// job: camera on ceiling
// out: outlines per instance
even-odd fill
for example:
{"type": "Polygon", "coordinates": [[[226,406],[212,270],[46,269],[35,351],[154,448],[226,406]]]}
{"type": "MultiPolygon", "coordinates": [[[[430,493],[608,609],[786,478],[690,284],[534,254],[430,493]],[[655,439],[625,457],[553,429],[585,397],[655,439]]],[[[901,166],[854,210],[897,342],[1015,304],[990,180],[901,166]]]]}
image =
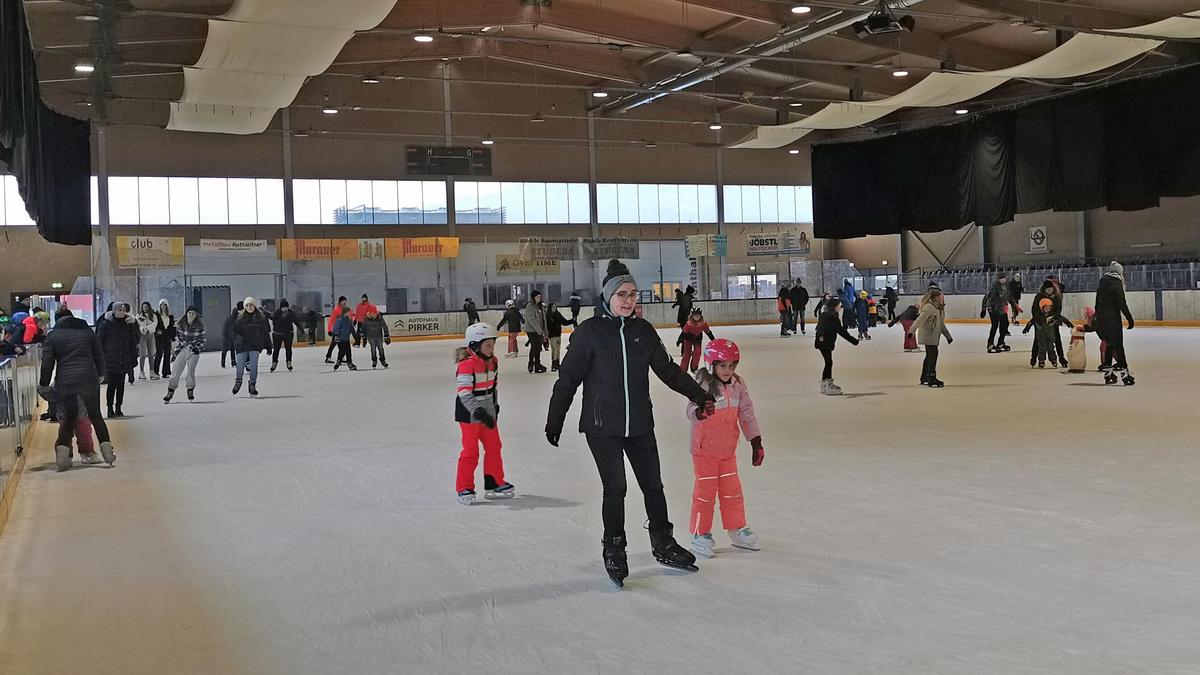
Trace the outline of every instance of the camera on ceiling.
{"type": "Polygon", "coordinates": [[[885,1],[881,0],[879,8],[874,11],[865,19],[853,23],[852,27],[858,37],[863,38],[869,36],[894,33],[904,30],[913,31],[916,23],[914,18],[906,15],[898,18],[885,1]]]}

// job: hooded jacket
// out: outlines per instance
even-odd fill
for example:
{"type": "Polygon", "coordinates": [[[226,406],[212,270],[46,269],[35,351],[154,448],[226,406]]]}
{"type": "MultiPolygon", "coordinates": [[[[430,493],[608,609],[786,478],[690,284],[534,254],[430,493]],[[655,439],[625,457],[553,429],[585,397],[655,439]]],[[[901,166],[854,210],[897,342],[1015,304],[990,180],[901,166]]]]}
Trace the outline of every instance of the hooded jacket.
{"type": "Polygon", "coordinates": [[[38,334],[37,318],[33,315],[27,315],[22,321],[23,330],[22,335],[22,344],[32,344],[36,342],[36,338],[38,334]]]}
{"type": "Polygon", "coordinates": [[[355,323],[362,323],[365,319],[367,314],[372,311],[378,311],[378,308],[374,304],[367,301],[361,301],[354,307],[354,319],[355,323]]]}
{"type": "Polygon", "coordinates": [[[53,375],[56,392],[60,394],[75,395],[98,391],[100,373],[105,371],[104,353],[98,338],[85,321],[72,316],[61,319],[47,336],[43,350],[39,385],[48,386],[53,375]]]}
{"type": "Polygon", "coordinates": [[[360,329],[363,336],[369,340],[381,340],[385,338],[390,338],[390,333],[387,326],[386,321],[383,317],[377,313],[372,316],[366,316],[360,325],[360,329]]]}
{"type": "Polygon", "coordinates": [[[801,284],[797,283],[789,290],[789,297],[793,311],[803,311],[810,299],[809,291],[801,284]]]}
{"type": "Polygon", "coordinates": [[[819,350],[833,350],[836,345],[836,340],[839,335],[853,344],[859,344],[858,340],[847,331],[845,326],[836,311],[826,311],[820,312],[815,333],[814,347],[819,350]]]}
{"type": "Polygon", "coordinates": [[[982,310],[986,313],[1004,313],[1008,308],[1011,302],[1011,296],[1007,283],[997,280],[991,287],[985,295],[982,301],[982,310]]]}
{"type": "Polygon", "coordinates": [[[894,326],[897,322],[910,321],[914,321],[918,318],[919,310],[916,305],[909,305],[899,314],[896,317],[893,321],[889,322],[888,327],[894,326]]]}
{"type": "Polygon", "coordinates": [[[701,386],[672,360],[653,326],[644,319],[618,317],[605,311],[581,323],[572,335],[571,344],[561,365],[549,405],[546,431],[560,433],[579,385],[584,389],[579,428],[580,433],[622,437],[642,436],[653,432],[654,424],[650,394],[649,372],[653,371],[657,377],[673,390],[698,403],[714,399],[701,386]]]}
{"type": "Polygon", "coordinates": [[[943,336],[949,339],[953,339],[945,324],[945,315],[944,308],[939,308],[934,302],[928,302],[920,307],[917,319],[910,328],[909,334],[917,334],[919,343],[928,346],[938,346],[943,336]]]}
{"type": "Polygon", "coordinates": [[[239,353],[260,351],[271,348],[270,329],[267,317],[261,309],[256,308],[254,312],[249,312],[244,309],[233,322],[232,329],[234,352],[239,353]]]}
{"type": "Polygon", "coordinates": [[[576,321],[563,316],[556,307],[553,311],[546,311],[547,338],[561,338],[563,327],[567,325],[576,325],[576,321]]]}
{"type": "Polygon", "coordinates": [[[159,323],[156,332],[156,336],[161,336],[172,342],[176,337],[177,325],[175,318],[170,312],[169,304],[165,299],[161,299],[159,303],[158,316],[159,323]]]}
{"type": "Polygon", "coordinates": [[[354,332],[353,315],[350,313],[344,313],[338,317],[334,323],[330,332],[335,342],[349,342],[354,332]]]}
{"type": "Polygon", "coordinates": [[[103,322],[98,322],[97,337],[103,349],[105,373],[110,376],[121,376],[133,370],[136,366],[139,352],[138,347],[141,335],[136,317],[128,314],[123,319],[119,319],[110,311],[103,314],[103,322]]]}
{"type": "Polygon", "coordinates": [[[473,414],[482,408],[494,418],[498,418],[499,409],[497,393],[498,371],[498,359],[494,356],[486,359],[477,353],[465,347],[455,349],[456,378],[455,421],[462,423],[477,422],[473,414]]]}
{"type": "Polygon", "coordinates": [[[1131,325],[1134,321],[1127,304],[1123,279],[1118,275],[1105,274],[1101,279],[1098,286],[1095,299],[1095,325],[1102,330],[1120,329],[1122,315],[1131,325]]]}

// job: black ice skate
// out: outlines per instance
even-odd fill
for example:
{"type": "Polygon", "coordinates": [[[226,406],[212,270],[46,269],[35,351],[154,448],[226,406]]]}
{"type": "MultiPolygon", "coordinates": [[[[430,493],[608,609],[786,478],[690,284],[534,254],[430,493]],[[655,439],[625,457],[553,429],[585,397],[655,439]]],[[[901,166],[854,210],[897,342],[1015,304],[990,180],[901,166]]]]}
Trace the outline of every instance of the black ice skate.
{"type": "Polygon", "coordinates": [[[997,353],[1001,350],[999,348],[992,345],[988,345],[987,349],[987,353],[991,354],[996,353],[997,353]]]}
{"type": "Polygon", "coordinates": [[[292,371],[293,369],[293,365],[291,361],[287,361],[286,363],[286,367],[288,371],[292,371]]]}
{"type": "Polygon", "coordinates": [[[275,372],[278,366],[278,362],[277,361],[273,361],[270,367],[269,373],[270,372],[275,372]]]}
{"type": "Polygon", "coordinates": [[[929,377],[927,384],[930,388],[943,388],[945,385],[945,383],[936,378],[936,375],[929,377]]]}
{"type": "Polygon", "coordinates": [[[258,397],[258,391],[256,388],[256,382],[250,382],[248,387],[248,391],[251,397],[258,397]]]}
{"type": "Polygon", "coordinates": [[[651,528],[649,532],[653,554],[657,562],[665,566],[690,571],[698,571],[693,554],[680,546],[672,536],[672,527],[668,526],[664,528],[651,528]]]}
{"type": "Polygon", "coordinates": [[[242,379],[236,379],[232,391],[233,395],[237,395],[241,389],[242,383],[242,379]]]}
{"type": "Polygon", "coordinates": [[[1119,378],[1116,372],[1112,370],[1104,372],[1104,380],[1105,384],[1116,384],[1119,378]]]}
{"type": "Polygon", "coordinates": [[[624,585],[624,579],[628,577],[629,573],[626,551],[626,541],[623,535],[602,538],[603,552],[603,557],[605,568],[610,580],[617,589],[622,589],[624,585]]]}
{"type": "Polygon", "coordinates": [[[380,361],[380,362],[384,369],[387,369],[389,366],[385,359],[380,361]]]}
{"type": "Polygon", "coordinates": [[[195,400],[194,389],[187,389],[187,397],[189,401],[193,401],[195,400]]]}
{"type": "Polygon", "coordinates": [[[1007,352],[1011,351],[1011,346],[1007,344],[1003,344],[998,346],[998,350],[1002,351],[1003,352],[1007,352]]]}
{"type": "Polygon", "coordinates": [[[163,398],[164,404],[169,404],[173,397],[175,390],[173,389],[168,389],[166,394],[163,398]]]}
{"type": "Polygon", "coordinates": [[[1122,369],[1118,371],[1118,373],[1123,385],[1129,386],[1133,386],[1135,384],[1135,380],[1131,373],[1130,373],[1128,369],[1122,369]]]}

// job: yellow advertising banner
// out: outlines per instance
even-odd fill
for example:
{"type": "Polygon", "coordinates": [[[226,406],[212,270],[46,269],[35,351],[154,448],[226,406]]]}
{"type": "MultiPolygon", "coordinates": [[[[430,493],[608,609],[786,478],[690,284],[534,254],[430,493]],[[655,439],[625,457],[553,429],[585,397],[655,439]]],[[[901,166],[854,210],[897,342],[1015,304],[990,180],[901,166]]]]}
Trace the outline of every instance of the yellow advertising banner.
{"type": "Polygon", "coordinates": [[[526,260],[519,254],[496,254],[495,259],[495,269],[497,276],[527,276],[537,274],[556,276],[560,274],[560,262],[556,260],[526,260]]]}
{"type": "Polygon", "coordinates": [[[118,268],[168,267],[184,267],[184,253],[185,249],[184,238],[175,237],[118,236],[116,241],[118,268]]]}
{"type": "Polygon", "coordinates": [[[385,241],[387,259],[428,258],[457,258],[459,254],[459,239],[455,237],[423,237],[419,238],[389,238],[385,241]]]}
{"type": "Polygon", "coordinates": [[[424,237],[420,238],[407,238],[317,239],[277,239],[277,250],[280,260],[355,260],[425,258],[456,258],[459,254],[459,239],[455,237],[424,237]]]}

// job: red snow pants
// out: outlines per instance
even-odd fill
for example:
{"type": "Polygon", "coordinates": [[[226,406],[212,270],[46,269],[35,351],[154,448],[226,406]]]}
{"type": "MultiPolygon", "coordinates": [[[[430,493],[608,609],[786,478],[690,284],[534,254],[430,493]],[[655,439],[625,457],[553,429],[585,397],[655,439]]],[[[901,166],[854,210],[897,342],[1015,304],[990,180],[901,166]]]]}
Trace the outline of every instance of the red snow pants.
{"type": "Polygon", "coordinates": [[[693,372],[697,370],[699,366],[701,351],[700,343],[684,340],[682,346],[682,356],[680,365],[684,370],[693,372]]]}
{"type": "Polygon", "coordinates": [[[479,462],[480,446],[482,444],[484,455],[484,465],[485,489],[490,489],[505,484],[501,450],[502,446],[498,428],[490,428],[482,423],[460,423],[462,438],[462,449],[458,463],[456,486],[456,493],[466,489],[475,490],[474,474],[479,462]]]}

